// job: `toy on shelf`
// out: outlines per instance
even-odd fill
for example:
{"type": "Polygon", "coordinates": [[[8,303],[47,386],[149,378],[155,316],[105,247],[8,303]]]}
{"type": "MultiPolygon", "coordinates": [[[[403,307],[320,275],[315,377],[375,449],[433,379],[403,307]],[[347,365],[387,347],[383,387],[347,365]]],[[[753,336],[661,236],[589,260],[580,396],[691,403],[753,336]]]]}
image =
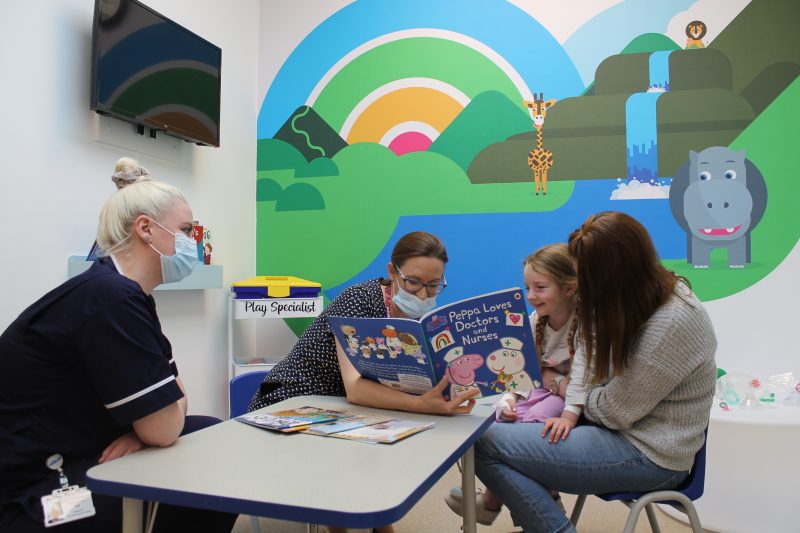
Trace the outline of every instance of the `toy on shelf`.
{"type": "Polygon", "coordinates": [[[725,411],[730,411],[732,407],[760,409],[765,406],[776,405],[780,403],[800,406],[800,384],[796,375],[791,372],[773,375],[763,380],[746,374],[736,373],[726,373],[723,369],[718,369],[716,396],[719,401],[718,406],[725,411]]]}
{"type": "Polygon", "coordinates": [[[271,354],[264,355],[253,351],[254,345],[245,348],[245,342],[237,340],[246,331],[250,331],[252,335],[244,339],[257,338],[259,329],[271,330],[270,320],[264,321],[260,319],[292,319],[317,317],[323,311],[323,300],[320,283],[291,276],[258,276],[232,283],[229,301],[228,332],[228,346],[229,378],[257,370],[268,371],[288,353],[289,347],[279,347],[281,341],[276,340],[287,326],[281,325],[265,344],[271,354]]]}

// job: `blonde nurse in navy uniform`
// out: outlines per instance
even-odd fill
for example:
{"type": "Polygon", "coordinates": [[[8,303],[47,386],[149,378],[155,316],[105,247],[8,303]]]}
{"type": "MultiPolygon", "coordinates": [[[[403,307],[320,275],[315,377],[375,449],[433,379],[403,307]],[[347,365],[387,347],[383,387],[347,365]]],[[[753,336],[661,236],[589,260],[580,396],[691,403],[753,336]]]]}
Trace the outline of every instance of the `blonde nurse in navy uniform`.
{"type": "MultiPolygon", "coordinates": [[[[132,170],[125,186],[113,194],[101,211],[97,237],[98,244],[107,254],[84,273],[58,286],[22,312],[0,337],[0,532],[44,531],[47,520],[62,532],[120,531],[121,524],[121,499],[91,493],[89,502],[81,500],[83,515],[70,517],[71,500],[86,485],[86,471],[92,466],[153,446],[170,446],[180,435],[219,421],[209,417],[187,417],[187,399],[167,338],[163,335],[151,292],[156,286],[181,280],[191,272],[196,261],[196,243],[190,239],[193,215],[182,193],[174,187],[150,180],[146,173],[132,170]],[[58,492],[64,487],[75,487],[74,491],[58,492]]],[[[236,516],[217,512],[160,505],[154,531],[231,531],[236,516]]]]}

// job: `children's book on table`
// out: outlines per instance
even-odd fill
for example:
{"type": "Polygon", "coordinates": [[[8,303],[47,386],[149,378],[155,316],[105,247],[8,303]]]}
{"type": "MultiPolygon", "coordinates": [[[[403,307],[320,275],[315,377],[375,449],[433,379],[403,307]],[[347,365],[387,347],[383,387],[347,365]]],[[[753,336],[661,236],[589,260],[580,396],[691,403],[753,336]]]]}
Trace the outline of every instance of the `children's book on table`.
{"type": "Polygon", "coordinates": [[[305,406],[300,408],[270,412],[257,412],[247,413],[235,418],[240,422],[265,429],[286,433],[303,433],[320,436],[334,437],[371,443],[383,443],[390,444],[409,436],[434,427],[436,422],[428,421],[411,421],[395,419],[391,416],[351,411],[323,409],[311,406],[305,406]]]}
{"type": "Polygon", "coordinates": [[[480,390],[480,396],[488,396],[510,391],[523,391],[541,387],[541,376],[536,349],[523,293],[520,288],[511,288],[477,296],[442,306],[416,320],[404,318],[354,318],[335,316],[328,317],[333,332],[349,360],[362,376],[403,392],[423,394],[446,376],[450,384],[446,392],[448,397],[474,389],[480,390]]]}
{"type": "Polygon", "coordinates": [[[283,432],[293,432],[300,431],[315,425],[335,421],[347,417],[349,414],[341,411],[322,409],[310,406],[304,406],[299,408],[277,411],[269,413],[265,412],[252,412],[236,417],[238,421],[261,428],[283,432]]]}
{"type": "Polygon", "coordinates": [[[424,422],[394,419],[376,423],[330,434],[329,436],[337,438],[373,443],[379,443],[390,444],[396,442],[414,434],[430,429],[435,426],[435,422],[424,422]]]}

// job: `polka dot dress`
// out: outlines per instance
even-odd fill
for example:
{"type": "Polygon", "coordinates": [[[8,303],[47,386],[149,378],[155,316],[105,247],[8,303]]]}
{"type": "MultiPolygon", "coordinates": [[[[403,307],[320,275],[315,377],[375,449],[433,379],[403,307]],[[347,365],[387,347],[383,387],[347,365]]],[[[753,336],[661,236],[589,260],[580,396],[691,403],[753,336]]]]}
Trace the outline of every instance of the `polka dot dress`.
{"type": "Polygon", "coordinates": [[[289,354],[270,371],[249,405],[249,412],[292,397],[308,395],[346,396],[335,347],[335,338],[326,317],[332,316],[383,318],[387,316],[382,287],[376,278],[352,286],[342,291],[303,333],[289,354]]]}

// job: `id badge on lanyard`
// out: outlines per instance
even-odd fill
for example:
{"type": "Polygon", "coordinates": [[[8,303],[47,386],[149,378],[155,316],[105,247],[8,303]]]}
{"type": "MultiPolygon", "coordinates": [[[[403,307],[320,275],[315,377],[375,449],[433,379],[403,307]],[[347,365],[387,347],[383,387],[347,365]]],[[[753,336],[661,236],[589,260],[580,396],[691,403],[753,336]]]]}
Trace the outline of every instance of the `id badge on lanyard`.
{"type": "Polygon", "coordinates": [[[79,487],[75,485],[70,485],[62,468],[64,458],[59,454],[55,454],[47,458],[46,464],[49,468],[58,472],[61,488],[52,491],[52,493],[41,497],[45,527],[50,527],[93,516],[96,514],[90,491],[85,487],[79,487]]]}

